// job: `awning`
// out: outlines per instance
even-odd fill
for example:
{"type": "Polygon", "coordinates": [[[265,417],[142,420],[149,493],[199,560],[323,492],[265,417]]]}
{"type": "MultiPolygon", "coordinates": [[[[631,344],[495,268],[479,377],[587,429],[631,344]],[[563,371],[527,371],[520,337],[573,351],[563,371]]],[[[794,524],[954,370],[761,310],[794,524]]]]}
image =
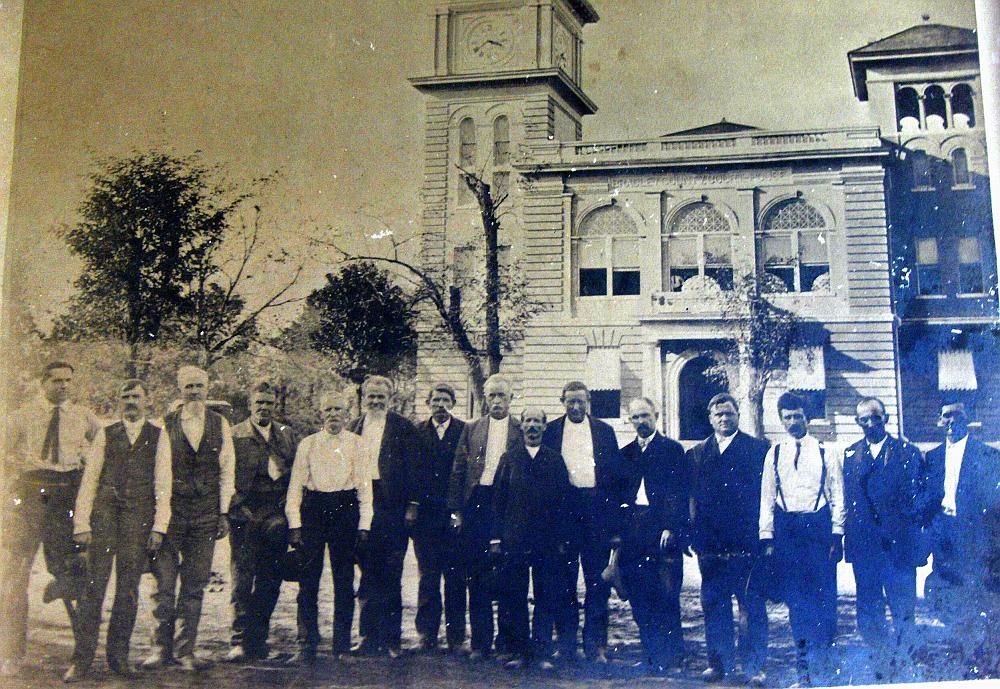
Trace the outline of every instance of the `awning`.
{"type": "Polygon", "coordinates": [[[789,363],[786,381],[786,390],[815,391],[825,390],[825,368],[823,346],[800,346],[791,348],[789,352],[789,363]]]}
{"type": "Polygon", "coordinates": [[[938,350],[938,389],[942,391],[973,391],[978,389],[977,379],[975,371],[972,352],[968,349],[955,349],[951,350],[938,350]]]}
{"type": "Polygon", "coordinates": [[[620,351],[618,347],[592,347],[588,349],[586,363],[586,376],[584,381],[590,390],[621,390],[621,370],[620,351]]]}

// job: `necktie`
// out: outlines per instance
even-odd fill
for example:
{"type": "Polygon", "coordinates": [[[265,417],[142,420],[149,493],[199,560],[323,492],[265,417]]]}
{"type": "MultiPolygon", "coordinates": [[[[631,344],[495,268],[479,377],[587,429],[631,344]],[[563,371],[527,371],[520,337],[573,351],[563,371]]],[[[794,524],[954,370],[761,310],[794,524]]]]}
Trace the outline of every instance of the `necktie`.
{"type": "Polygon", "coordinates": [[[793,465],[795,470],[797,471],[799,458],[801,453],[801,446],[800,442],[796,439],[796,450],[793,461],[793,465]]]}
{"type": "Polygon", "coordinates": [[[48,426],[41,453],[41,457],[42,461],[48,461],[53,464],[58,464],[59,460],[59,434],[60,406],[55,406],[48,426]]]}

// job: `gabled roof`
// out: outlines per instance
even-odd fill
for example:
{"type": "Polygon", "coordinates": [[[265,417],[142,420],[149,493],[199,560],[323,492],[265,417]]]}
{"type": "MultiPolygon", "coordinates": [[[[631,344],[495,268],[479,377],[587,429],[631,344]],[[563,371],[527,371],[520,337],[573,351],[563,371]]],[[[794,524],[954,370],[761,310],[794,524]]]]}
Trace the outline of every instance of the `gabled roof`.
{"type": "Polygon", "coordinates": [[[727,121],[724,117],[720,121],[688,129],[676,131],[662,135],[663,137],[682,136],[706,135],[734,133],[751,130],[759,130],[759,127],[727,121]]]}
{"type": "Polygon", "coordinates": [[[973,29],[936,24],[919,24],[851,51],[848,55],[855,95],[862,101],[867,100],[867,68],[877,64],[933,56],[975,55],[977,51],[977,31],[973,29]]]}

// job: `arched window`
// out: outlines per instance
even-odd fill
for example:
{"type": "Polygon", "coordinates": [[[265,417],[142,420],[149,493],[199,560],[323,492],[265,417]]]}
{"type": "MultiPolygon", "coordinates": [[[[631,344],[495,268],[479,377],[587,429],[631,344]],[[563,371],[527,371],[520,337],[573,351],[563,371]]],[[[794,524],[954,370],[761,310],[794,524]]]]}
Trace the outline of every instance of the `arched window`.
{"type": "MultiPolygon", "coordinates": [[[[459,122],[459,164],[464,170],[475,171],[476,161],[476,127],[472,118],[466,117],[459,122]]],[[[460,205],[469,205],[474,202],[474,198],[465,181],[459,175],[458,180],[458,199],[460,205]]]]}
{"type": "Polygon", "coordinates": [[[576,268],[577,292],[580,297],[611,295],[616,296],[636,295],[640,294],[639,237],[638,228],[631,218],[617,205],[608,205],[597,209],[588,214],[576,228],[572,236],[573,261],[576,268]]]}
{"type": "Polygon", "coordinates": [[[682,207],[667,227],[661,243],[662,287],[664,291],[680,292],[686,283],[693,285],[698,284],[698,280],[687,282],[697,277],[708,277],[722,289],[729,290],[733,285],[732,254],[732,234],[729,221],[715,206],[706,202],[698,202],[682,207]]]}
{"type": "Polygon", "coordinates": [[[975,110],[971,85],[960,83],[953,88],[951,96],[954,125],[957,128],[971,128],[976,126],[975,110]]]}
{"type": "Polygon", "coordinates": [[[953,185],[968,185],[971,181],[969,171],[967,154],[964,148],[957,148],[951,153],[952,175],[953,185]]]}
{"type": "Polygon", "coordinates": [[[768,212],[761,225],[761,230],[757,238],[757,251],[762,287],[765,291],[780,292],[788,291],[801,292],[825,291],[829,289],[830,249],[829,235],[823,215],[813,206],[801,199],[796,198],[781,203],[768,212]]]}
{"type": "Polygon", "coordinates": [[[948,125],[946,118],[946,108],[945,104],[944,91],[941,86],[935,84],[928,87],[924,92],[926,128],[929,130],[938,130],[946,128],[948,125]]]}
{"type": "Polygon", "coordinates": [[[493,124],[493,161],[494,167],[492,192],[494,200],[501,199],[509,193],[510,167],[510,129],[508,116],[502,115],[495,118],[493,124]]]}
{"type": "Polygon", "coordinates": [[[896,93],[896,110],[898,131],[911,131],[919,128],[919,99],[916,90],[911,87],[904,87],[898,89],[896,93]]]}

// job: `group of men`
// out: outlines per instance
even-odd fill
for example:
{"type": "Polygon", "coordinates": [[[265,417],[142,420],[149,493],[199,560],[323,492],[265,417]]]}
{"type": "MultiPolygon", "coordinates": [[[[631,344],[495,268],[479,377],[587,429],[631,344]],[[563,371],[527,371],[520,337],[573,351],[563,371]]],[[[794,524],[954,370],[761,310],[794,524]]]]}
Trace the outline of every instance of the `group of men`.
{"type": "Polygon", "coordinates": [[[945,404],[940,419],[947,441],[924,456],[915,446],[886,434],[887,409],[876,397],[860,400],[855,418],[865,437],[842,452],[810,436],[804,401],[789,392],[776,405],[787,435],[774,445],[739,430],[739,405],[727,392],[713,397],[706,411],[714,433],[688,450],[659,432],[656,405],[647,398],[632,399],[627,412],[636,437],[620,449],[613,427],[589,414],[590,393],[582,382],[567,382],[560,397],[566,414],[554,419],[531,405],[511,416],[512,384],[499,374],[484,383],[485,416],[467,424],[454,416],[455,389],[435,384],[426,397],[431,416],[417,426],[389,409],[394,387],[388,379],[373,375],[361,385],[361,415],[352,420],[353,392],[325,391],[317,401],[323,428],[299,441],[293,429],[275,419],[276,389],[264,381],[248,391],[250,417],[235,426],[207,406],[208,375],[191,365],[177,371],[181,403],[157,424],[148,421],[145,383],[129,379],[118,388],[119,420],[104,427],[69,398],[74,368],[56,361],[43,370],[41,395],[12,418],[6,468],[10,493],[3,519],[4,566],[0,578],[0,673],[18,673],[26,651],[28,579],[40,543],[49,573],[66,582],[85,567],[81,586],[62,591],[77,640],[66,682],[86,677],[94,659],[105,592],[113,560],[117,578],[105,653],[110,671],[125,677],[135,674],[128,659],[141,575],[150,568],[156,578],[154,639],[143,670],[173,664],[196,671],[207,664],[194,650],[216,540],[230,536],[233,622],[229,662],[268,658],[269,624],[284,577],[297,580],[298,651],[288,662],[312,664],[320,642],[317,597],[328,551],[334,590],[333,654],[351,652],[355,595],[361,604],[357,653],[397,657],[401,651],[403,562],[411,538],[419,568],[417,628],[421,650],[438,648],[442,615],[447,649],[462,650],[469,630],[471,661],[496,654],[512,668],[532,663],[547,669],[578,661],[578,572],[584,578],[582,652],[594,664],[608,664],[608,603],[612,585],[630,602],[650,672],[677,673],[686,663],[680,604],[684,555],[697,554],[709,660],[702,677],[713,682],[738,673],[751,686],[764,686],[768,634],[767,599],[784,601],[788,606],[800,685],[832,672],[831,648],[837,631],[836,565],[846,553],[857,582],[857,623],[882,677],[914,661],[916,570],[932,552],[934,568],[925,588],[939,617],[981,646],[1000,603],[1000,460],[996,451],[968,437],[968,414],[962,404],[945,404]],[[740,608],[735,634],[732,597],[740,608]],[[362,574],[355,594],[355,563],[362,574]]]}

